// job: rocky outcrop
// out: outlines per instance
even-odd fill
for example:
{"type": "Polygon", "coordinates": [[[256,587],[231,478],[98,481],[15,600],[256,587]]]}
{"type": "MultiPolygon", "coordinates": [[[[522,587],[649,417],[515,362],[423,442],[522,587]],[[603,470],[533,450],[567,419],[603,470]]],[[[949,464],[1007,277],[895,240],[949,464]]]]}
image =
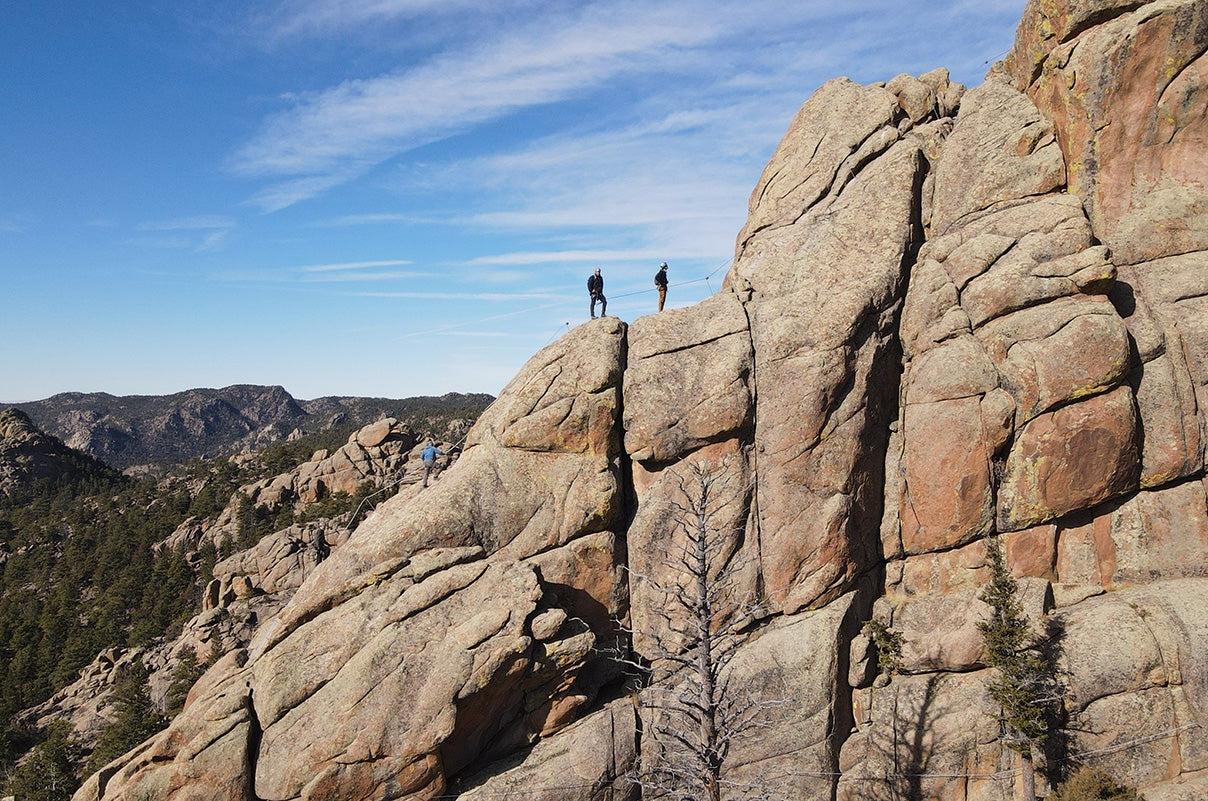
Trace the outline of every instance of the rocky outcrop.
{"type": "Polygon", "coordinates": [[[221,513],[212,519],[188,518],[158,546],[194,555],[206,543],[220,550],[239,541],[241,527],[248,525],[247,516],[257,519],[273,519],[283,512],[301,514],[318,502],[338,496],[355,497],[358,493],[371,495],[377,502],[395,492],[409,498],[418,492],[423,482],[423,466],[420,454],[430,440],[438,445],[444,455],[438,461],[435,479],[460,455],[459,444],[435,440],[428,436],[419,436],[408,426],[392,418],[383,418],[352,433],[344,445],[334,451],[318,450],[308,460],[287,472],[241,486],[221,513]]]}
{"type": "MultiPolygon", "coordinates": [[[[668,577],[685,477],[704,464],[730,492],[716,523],[748,609],[729,681],[780,702],[759,729],[732,741],[722,772],[727,787],[774,783],[791,799],[925,798],[988,801],[1006,796],[1018,774],[994,716],[980,632],[988,537],[1000,538],[1030,619],[1068,682],[1064,752],[1039,761],[1050,775],[1079,760],[1105,767],[1159,799],[1198,798],[1206,773],[1208,514],[1204,477],[1206,337],[1200,154],[1204,2],[1034,2],[1008,60],[968,93],[940,71],[863,87],[843,78],[824,85],[801,109],[756,186],[722,293],[698,305],[623,324],[611,317],[578,327],[533,357],[469,434],[464,455],[433,489],[384,502],[249,641],[212,666],[169,729],[92,777],[77,799],[194,798],[328,801],[505,795],[591,799],[634,797],[633,763],[650,754],[653,714],[604,655],[620,647],[635,662],[667,659],[653,645],[669,614],[644,579],[668,577]],[[874,616],[903,635],[900,672],[881,676],[862,623],[874,616]]],[[[219,599],[285,579],[255,559],[241,561],[244,581],[215,587],[219,599]]]]}
{"type": "Polygon", "coordinates": [[[54,721],[65,721],[71,726],[73,743],[88,752],[113,719],[114,688],[139,665],[146,670],[149,698],[163,712],[169,711],[171,693],[185,664],[207,665],[226,654],[246,647],[260,626],[280,611],[312,570],[348,537],[347,515],[288,528],[263,538],[256,546],[228,557],[214,567],[214,578],[203,593],[200,612],[184,623],[179,634],[169,640],[160,640],[143,647],[106,649],[82,670],[77,679],[40,704],[18,713],[18,721],[43,730],[54,721]]]}
{"type": "Polygon", "coordinates": [[[142,649],[125,649],[115,647],[104,650],[82,669],[76,680],[43,703],[23,711],[16,718],[16,722],[34,727],[43,728],[55,721],[66,721],[71,727],[74,740],[90,750],[107,726],[112,722],[113,716],[109,708],[113,699],[113,689],[123,677],[131,674],[137,663],[145,657],[142,649]]]}
{"type": "MultiPolygon", "coordinates": [[[[203,665],[248,645],[258,628],[279,612],[314,569],[349,538],[352,511],[325,517],[316,515],[316,504],[336,493],[354,493],[365,484],[394,492],[398,483],[404,495],[417,493],[423,477],[418,454],[426,442],[389,417],[354,432],[344,446],[332,453],[320,451],[309,461],[286,473],[242,487],[227,508],[214,520],[189,519],[158,547],[178,550],[195,559],[203,542],[229,550],[238,540],[239,498],[273,516],[283,508],[300,513],[305,520],[260,538],[254,545],[224,558],[212,567],[213,578],[202,592],[198,614],[188,620],[174,638],[138,648],[110,648],[98,655],[76,680],[43,703],[19,713],[19,720],[42,729],[58,719],[71,724],[74,742],[88,751],[112,719],[113,687],[139,663],[147,670],[151,700],[164,710],[179,668],[189,659],[203,665]]],[[[455,448],[445,443],[450,453],[445,462],[455,460],[455,448]]],[[[366,509],[379,499],[369,498],[366,509]]]]}
{"type": "Polygon", "coordinates": [[[918,122],[905,114],[902,97],[881,86],[863,87],[842,79],[825,84],[802,108],[752,194],[748,224],[739,235],[735,260],[725,286],[743,302],[750,322],[755,393],[755,506],[764,585],[770,602],[787,612],[823,604],[850,588],[853,579],[877,562],[876,546],[869,533],[875,525],[885,430],[879,423],[893,406],[891,387],[898,367],[894,326],[906,288],[907,269],[924,235],[922,190],[933,158],[952,124],[950,114],[961,93],[941,76],[931,77],[943,81],[939,95],[949,100],[919,111],[918,122]]]}
{"type": "Polygon", "coordinates": [[[0,497],[15,496],[40,484],[62,486],[90,479],[114,481],[119,477],[116,472],[99,461],[64,445],[61,441],[44,433],[36,427],[27,415],[16,409],[0,410],[0,497]]]}
{"type": "MultiPolygon", "coordinates": [[[[1048,621],[1061,631],[1061,670],[1067,681],[1071,720],[1061,746],[1073,754],[1137,785],[1156,788],[1154,798],[1179,789],[1207,767],[1201,712],[1205,694],[1203,657],[1204,639],[1208,634],[1202,600],[1208,587],[1204,579],[1183,579],[1156,583],[1090,599],[1056,613],[1048,621]],[[1173,779],[1181,773],[1191,774],[1188,779],[1173,779]]],[[[998,725],[984,688],[990,676],[975,660],[968,666],[910,665],[911,672],[880,688],[867,684],[855,691],[856,729],[844,746],[839,798],[850,799],[916,794],[927,798],[950,799],[1010,797],[1014,776],[998,742],[998,725]]]]}

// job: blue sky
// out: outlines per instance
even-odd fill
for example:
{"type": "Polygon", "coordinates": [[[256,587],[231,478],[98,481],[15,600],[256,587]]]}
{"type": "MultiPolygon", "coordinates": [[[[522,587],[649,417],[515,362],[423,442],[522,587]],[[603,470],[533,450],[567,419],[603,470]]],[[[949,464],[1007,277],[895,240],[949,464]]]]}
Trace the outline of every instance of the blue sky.
{"type": "MultiPolygon", "coordinates": [[[[628,320],[650,311],[653,295],[615,296],[649,287],[654,266],[667,259],[674,282],[698,279],[729,259],[752,186],[796,109],[820,83],[839,74],[867,83],[942,66],[971,86],[1010,45],[1023,0],[651,2],[480,2],[476,0],[299,0],[267,3],[178,1],[174,3],[13,2],[0,11],[0,309],[0,401],[28,400],[67,390],[150,394],[243,382],[282,384],[299,397],[339,394],[401,396],[458,390],[496,392],[537,348],[586,316],[585,278],[592,266],[604,266],[613,312],[628,320]]],[[[674,305],[696,302],[720,284],[720,272],[712,281],[671,288],[674,305]]]]}

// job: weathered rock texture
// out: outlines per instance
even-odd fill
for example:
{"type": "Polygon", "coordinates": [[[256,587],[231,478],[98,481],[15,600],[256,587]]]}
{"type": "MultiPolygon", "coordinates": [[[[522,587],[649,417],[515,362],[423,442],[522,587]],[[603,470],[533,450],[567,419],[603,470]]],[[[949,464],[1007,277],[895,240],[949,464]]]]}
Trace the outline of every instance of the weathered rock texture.
{"type": "Polygon", "coordinates": [[[0,410],[0,497],[15,496],[31,489],[37,484],[62,485],[90,479],[113,480],[117,478],[116,472],[96,459],[66,446],[59,440],[39,430],[24,413],[16,409],[0,410]]]}
{"type": "MultiPolygon", "coordinates": [[[[582,325],[536,355],[474,427],[461,460],[432,490],[387,501],[299,585],[288,604],[206,674],[171,727],[91,778],[77,799],[260,799],[267,801],[523,796],[598,800],[634,797],[628,777],[649,729],[603,652],[626,642],[615,620],[629,620],[634,656],[647,658],[663,609],[630,577],[665,572],[680,484],[693,462],[722,471],[738,495],[724,524],[745,591],[760,601],[732,667],[732,679],[785,702],[763,730],[734,742],[723,771],[729,786],[780,781],[775,794],[794,799],[916,798],[987,801],[1009,795],[1013,774],[988,697],[981,637],[986,537],[1001,537],[1034,624],[1056,633],[1069,686],[1068,759],[1099,764],[1161,799],[1202,798],[1208,783],[1208,510],[1204,481],[1208,391],[1208,270],[1204,152],[1208,4],[1202,0],[1033,0],[1009,58],[969,93],[940,70],[863,87],[841,78],[824,85],[800,110],[756,187],[723,292],[699,305],[624,324],[610,318],[582,325]],[[859,625],[875,614],[904,635],[902,672],[886,682],[859,625]]],[[[241,576],[292,586],[293,578],[248,556],[241,576]]]]}

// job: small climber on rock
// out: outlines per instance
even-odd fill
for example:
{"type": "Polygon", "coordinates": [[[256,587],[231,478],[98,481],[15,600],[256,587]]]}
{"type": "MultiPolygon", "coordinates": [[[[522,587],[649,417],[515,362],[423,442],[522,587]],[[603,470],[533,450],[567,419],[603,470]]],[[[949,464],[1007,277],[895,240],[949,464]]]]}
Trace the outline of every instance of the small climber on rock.
{"type": "Polygon", "coordinates": [[[663,311],[666,299],[668,286],[668,279],[667,274],[668,266],[666,262],[662,262],[659,266],[659,270],[655,273],[654,282],[658,292],[658,311],[663,311]]]}
{"type": "Polygon", "coordinates": [[[429,487],[429,479],[436,467],[437,459],[442,453],[440,449],[435,446],[434,442],[430,441],[421,453],[421,459],[423,463],[423,488],[429,487]]]}
{"type": "Polygon", "coordinates": [[[315,553],[316,563],[320,563],[326,559],[330,554],[330,546],[327,542],[322,528],[315,528],[311,540],[312,547],[315,553]]]}
{"type": "Polygon", "coordinates": [[[590,313],[592,319],[596,319],[595,308],[598,301],[601,305],[601,316],[606,316],[607,300],[604,294],[604,281],[600,268],[596,268],[593,274],[588,277],[587,286],[590,298],[590,313]]]}

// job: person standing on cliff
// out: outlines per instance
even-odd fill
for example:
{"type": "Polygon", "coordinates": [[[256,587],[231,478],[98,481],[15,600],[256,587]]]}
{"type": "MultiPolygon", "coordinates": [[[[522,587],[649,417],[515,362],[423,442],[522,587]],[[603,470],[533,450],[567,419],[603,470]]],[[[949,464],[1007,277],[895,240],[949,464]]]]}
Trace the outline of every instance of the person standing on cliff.
{"type": "Polygon", "coordinates": [[[590,297],[590,312],[592,320],[596,318],[595,309],[597,302],[601,303],[601,317],[606,316],[607,300],[604,294],[604,281],[600,268],[596,268],[594,272],[587,280],[587,287],[590,297]]]}
{"type": "Polygon", "coordinates": [[[659,269],[654,278],[654,282],[658,292],[658,312],[663,311],[666,299],[668,284],[668,279],[667,274],[668,266],[666,262],[661,262],[659,269]]]}

